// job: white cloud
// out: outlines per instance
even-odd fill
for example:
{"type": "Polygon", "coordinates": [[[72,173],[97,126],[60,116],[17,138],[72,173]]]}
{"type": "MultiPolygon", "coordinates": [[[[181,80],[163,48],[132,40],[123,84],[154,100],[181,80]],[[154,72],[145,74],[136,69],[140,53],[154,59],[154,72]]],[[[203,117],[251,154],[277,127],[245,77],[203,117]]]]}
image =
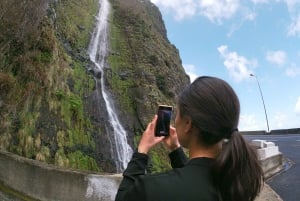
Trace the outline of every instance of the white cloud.
{"type": "Polygon", "coordinates": [[[252,12],[249,12],[249,13],[245,15],[245,19],[252,21],[256,18],[257,14],[256,16],[256,13],[252,12]]]}
{"type": "Polygon", "coordinates": [[[299,11],[300,7],[300,1],[298,0],[284,0],[284,1],[287,5],[288,9],[291,19],[291,23],[288,28],[287,35],[290,36],[299,36],[300,38],[300,15],[299,11]]]}
{"type": "Polygon", "coordinates": [[[299,9],[300,4],[299,0],[284,0],[284,1],[287,5],[289,12],[292,13],[297,12],[297,5],[299,9]]]}
{"type": "Polygon", "coordinates": [[[288,28],[288,36],[299,36],[300,38],[300,14],[299,16],[293,19],[292,18],[292,22],[291,24],[288,28]]]}
{"type": "Polygon", "coordinates": [[[295,77],[299,75],[300,75],[300,67],[295,66],[297,65],[293,65],[285,70],[287,71],[285,72],[287,76],[291,77],[295,77]]]}
{"type": "Polygon", "coordinates": [[[287,35],[290,36],[299,36],[300,38],[300,16],[299,12],[300,6],[300,1],[298,0],[251,0],[255,5],[260,4],[270,4],[274,2],[281,2],[285,3],[288,9],[289,14],[291,18],[291,23],[288,28],[287,35]]]}
{"type": "Polygon", "coordinates": [[[211,21],[220,23],[224,19],[228,19],[232,17],[239,10],[240,6],[239,0],[150,0],[155,4],[161,8],[167,9],[175,13],[175,19],[180,20],[198,15],[204,16],[211,21]]]}
{"type": "Polygon", "coordinates": [[[237,23],[233,23],[230,28],[229,32],[227,33],[227,37],[231,37],[237,30],[239,30],[246,21],[251,21],[255,20],[256,16],[256,13],[249,11],[248,10],[248,14],[245,14],[243,19],[242,17],[241,20],[237,20],[237,23]]]}
{"type": "MultiPolygon", "coordinates": [[[[184,19],[193,17],[196,15],[201,15],[205,17],[211,21],[215,23],[222,23],[223,20],[227,20],[232,18],[238,13],[240,14],[242,19],[251,21],[256,18],[256,14],[249,10],[254,10],[243,1],[239,0],[149,0],[162,9],[169,11],[174,14],[175,19],[179,21],[184,19]]],[[[263,4],[269,4],[273,3],[282,2],[286,4],[292,20],[287,32],[288,36],[300,36],[300,14],[299,16],[300,0],[250,0],[254,5],[263,4]]],[[[242,25],[236,25],[230,32],[234,32],[234,29],[239,27],[242,25]]]]}
{"type": "Polygon", "coordinates": [[[188,64],[183,64],[183,66],[187,74],[189,75],[191,82],[193,82],[198,76],[196,72],[196,69],[194,65],[188,64]]]}
{"type": "Polygon", "coordinates": [[[218,50],[221,56],[221,57],[225,59],[224,64],[224,65],[227,69],[229,72],[230,76],[234,78],[237,81],[241,81],[245,79],[248,79],[250,74],[253,73],[250,69],[250,68],[254,68],[257,64],[257,62],[255,60],[251,61],[244,57],[239,55],[235,52],[230,52],[228,51],[228,47],[223,45],[223,46],[218,47],[218,50]]]}
{"type": "Polygon", "coordinates": [[[241,115],[240,118],[239,126],[239,130],[244,131],[249,131],[260,130],[264,130],[265,125],[262,125],[261,122],[257,121],[257,117],[253,114],[248,114],[246,115],[241,115]]]}
{"type": "Polygon", "coordinates": [[[272,128],[273,129],[282,129],[287,127],[288,120],[288,116],[284,113],[281,113],[279,112],[275,114],[273,123],[272,128]]]}
{"type": "Polygon", "coordinates": [[[280,50],[278,51],[271,51],[267,52],[266,57],[267,61],[268,61],[274,64],[281,66],[281,65],[285,64],[287,57],[285,52],[280,50]]]}
{"type": "Polygon", "coordinates": [[[151,0],[153,3],[160,7],[171,11],[175,13],[175,19],[178,20],[182,20],[182,19],[191,17],[195,15],[197,10],[197,5],[195,0],[151,0]]]}
{"type": "MultiPolygon", "coordinates": [[[[250,0],[255,4],[266,4],[274,2],[278,2],[281,0],[250,0]]],[[[289,0],[285,0],[287,1],[289,0]]],[[[292,1],[294,0],[290,0],[292,1]]]]}
{"type": "Polygon", "coordinates": [[[240,6],[239,1],[240,0],[203,0],[199,1],[200,14],[206,17],[213,22],[221,22],[223,18],[224,19],[228,19],[232,17],[238,10],[240,6]]]}
{"type": "Polygon", "coordinates": [[[300,114],[300,98],[299,96],[295,107],[295,112],[298,114],[300,114]]]}
{"type": "MultiPolygon", "coordinates": [[[[271,132],[271,130],[280,129],[295,128],[300,126],[297,126],[299,121],[295,118],[291,118],[291,115],[284,112],[278,112],[273,116],[268,116],[269,124],[269,128],[271,132]]],[[[267,130],[267,124],[266,120],[264,116],[260,117],[263,119],[261,119],[255,114],[245,114],[240,116],[239,129],[239,130],[244,131],[267,130]]],[[[300,117],[300,96],[298,99],[296,109],[298,105],[298,110],[295,110],[297,111],[300,117]]]]}
{"type": "Polygon", "coordinates": [[[300,112],[300,96],[296,105],[295,108],[296,115],[294,115],[285,111],[283,112],[276,112],[272,119],[271,120],[270,130],[280,129],[299,128],[300,112]]]}

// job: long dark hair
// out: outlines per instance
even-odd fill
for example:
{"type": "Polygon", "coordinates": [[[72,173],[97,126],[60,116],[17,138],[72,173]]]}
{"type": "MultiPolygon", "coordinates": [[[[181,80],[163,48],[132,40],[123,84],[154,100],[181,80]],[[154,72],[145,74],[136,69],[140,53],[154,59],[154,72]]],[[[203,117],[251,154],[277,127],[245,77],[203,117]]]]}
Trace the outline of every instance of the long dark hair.
{"type": "Polygon", "coordinates": [[[192,125],[199,129],[199,140],[206,145],[213,145],[221,141],[226,139],[227,143],[223,144],[222,150],[215,160],[212,169],[212,175],[213,181],[221,197],[222,201],[253,201],[260,191],[263,181],[263,173],[258,161],[254,148],[249,145],[238,131],[238,126],[240,111],[240,106],[238,98],[231,86],[223,80],[213,77],[204,76],[198,78],[181,93],[178,98],[178,105],[181,116],[189,116],[192,121],[192,125]]]}

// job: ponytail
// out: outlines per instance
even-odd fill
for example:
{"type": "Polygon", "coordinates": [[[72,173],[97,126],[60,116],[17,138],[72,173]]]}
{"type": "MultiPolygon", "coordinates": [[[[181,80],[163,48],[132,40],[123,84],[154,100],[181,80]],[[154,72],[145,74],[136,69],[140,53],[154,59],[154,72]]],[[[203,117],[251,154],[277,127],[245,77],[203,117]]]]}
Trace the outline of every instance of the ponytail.
{"type": "Polygon", "coordinates": [[[253,201],[256,197],[260,191],[263,181],[263,173],[260,165],[258,161],[256,153],[253,147],[248,144],[240,133],[236,130],[234,130],[227,143],[224,143],[223,148],[221,152],[218,156],[213,166],[212,173],[214,183],[218,190],[222,201],[253,201]]]}

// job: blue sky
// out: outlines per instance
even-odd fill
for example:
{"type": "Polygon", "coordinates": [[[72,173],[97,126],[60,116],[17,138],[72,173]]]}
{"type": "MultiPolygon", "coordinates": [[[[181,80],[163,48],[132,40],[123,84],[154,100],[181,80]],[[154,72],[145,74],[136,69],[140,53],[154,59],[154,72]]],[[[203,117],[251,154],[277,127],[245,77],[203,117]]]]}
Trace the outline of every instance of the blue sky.
{"type": "Polygon", "coordinates": [[[246,1],[240,0],[150,0],[157,5],[162,13],[170,42],[178,48],[185,69],[192,79],[198,76],[204,75],[217,76],[227,81],[235,90],[240,99],[241,107],[240,130],[267,130],[266,119],[262,100],[257,82],[258,79],[261,87],[267,113],[270,130],[277,129],[300,128],[300,0],[250,0],[246,1]],[[254,74],[256,78],[249,75],[254,74]]]}

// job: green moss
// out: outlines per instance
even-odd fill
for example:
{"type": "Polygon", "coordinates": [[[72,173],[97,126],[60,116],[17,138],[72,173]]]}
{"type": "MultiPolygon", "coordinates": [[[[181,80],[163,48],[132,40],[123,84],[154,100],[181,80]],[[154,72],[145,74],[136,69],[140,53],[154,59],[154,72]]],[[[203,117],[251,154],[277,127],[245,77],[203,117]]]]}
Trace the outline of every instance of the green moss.
{"type": "Polygon", "coordinates": [[[69,154],[68,153],[68,157],[70,162],[69,166],[73,168],[85,170],[100,171],[101,171],[97,165],[96,160],[86,155],[79,151],[77,151],[69,154]]]}
{"type": "Polygon", "coordinates": [[[56,96],[59,101],[63,99],[64,97],[65,99],[65,92],[61,90],[57,90],[56,92],[55,90],[55,94],[56,96]]]}
{"type": "Polygon", "coordinates": [[[77,48],[86,48],[89,42],[90,36],[90,31],[93,27],[94,23],[94,19],[93,19],[97,12],[98,8],[98,0],[87,0],[83,1],[73,0],[68,1],[59,1],[57,8],[58,17],[57,18],[57,22],[60,30],[63,37],[68,41],[72,48],[76,49],[77,48]]]}
{"type": "Polygon", "coordinates": [[[75,62],[74,63],[74,69],[72,77],[74,81],[74,91],[82,97],[84,97],[91,93],[93,90],[95,86],[95,82],[91,74],[87,72],[87,69],[81,64],[83,63],[75,62]]]}
{"type": "Polygon", "coordinates": [[[94,147],[94,143],[93,145],[90,135],[88,133],[86,134],[81,131],[80,130],[77,126],[75,129],[71,131],[70,129],[68,132],[68,142],[65,144],[69,147],[72,147],[77,144],[84,145],[91,145],[89,146],[94,147]]]}
{"type": "MultiPolygon", "coordinates": [[[[166,171],[171,169],[171,166],[170,161],[168,155],[169,151],[162,145],[158,145],[152,149],[149,153],[150,159],[150,163],[151,171],[154,172],[161,172],[166,171]]],[[[137,148],[141,137],[141,134],[134,136],[134,144],[137,148]]]]}
{"type": "Polygon", "coordinates": [[[79,112],[83,110],[82,109],[83,104],[81,99],[78,95],[72,94],[74,95],[70,95],[68,98],[70,108],[69,106],[69,109],[74,113],[76,114],[74,115],[78,115],[79,112]]]}
{"type": "Polygon", "coordinates": [[[33,55],[31,59],[36,62],[39,63],[44,63],[49,64],[47,63],[51,62],[52,58],[52,52],[41,52],[39,51],[37,52],[33,55]]]}
{"type": "MultiPolygon", "coordinates": [[[[151,26],[148,20],[140,16],[144,11],[138,11],[140,5],[137,5],[135,10],[123,9],[121,1],[114,1],[113,6],[114,10],[110,21],[112,21],[110,29],[110,45],[111,53],[109,56],[109,63],[112,70],[112,76],[108,79],[111,87],[116,94],[123,110],[127,113],[139,118],[139,124],[147,125],[155,112],[158,103],[173,104],[172,95],[169,91],[166,78],[167,73],[164,67],[165,63],[162,63],[160,51],[166,54],[170,51],[163,46],[163,41],[156,38],[160,37],[156,35],[151,31],[151,26]]],[[[154,172],[158,172],[166,170],[170,168],[168,157],[163,157],[163,154],[167,156],[167,152],[164,148],[160,147],[151,151],[151,162],[154,172]]],[[[133,140],[136,147],[142,133],[137,133],[133,140]]],[[[136,129],[136,131],[141,129],[136,129]]]]}
{"type": "Polygon", "coordinates": [[[1,60],[0,65],[0,95],[8,106],[1,113],[0,121],[6,123],[0,126],[0,130],[10,134],[0,136],[0,148],[11,151],[20,155],[35,159],[40,161],[51,162],[61,166],[68,167],[72,158],[72,164],[76,164],[76,160],[81,160],[74,167],[95,170],[96,163],[91,156],[69,153],[70,150],[76,150],[76,147],[85,147],[92,152],[96,148],[91,134],[95,129],[85,111],[85,100],[92,93],[94,86],[94,81],[91,74],[87,73],[88,58],[86,51],[95,22],[95,16],[98,10],[98,0],[75,0],[61,1],[52,4],[56,14],[55,21],[53,16],[44,17],[40,25],[38,38],[30,38],[25,45],[13,41],[4,54],[1,49],[0,56],[1,60]]]}
{"type": "MultiPolygon", "coordinates": [[[[110,33],[110,48],[114,51],[109,56],[109,64],[112,72],[106,72],[110,76],[108,80],[111,86],[113,91],[117,94],[121,107],[125,112],[133,113],[133,102],[128,90],[134,86],[134,82],[132,79],[134,72],[134,67],[131,60],[132,54],[128,46],[128,42],[125,36],[121,34],[122,31],[119,26],[118,26],[111,22],[110,33]]],[[[113,18],[113,12],[110,17],[113,18]]]]}
{"type": "Polygon", "coordinates": [[[151,158],[150,160],[153,172],[161,172],[166,171],[171,169],[170,161],[168,157],[168,152],[165,147],[161,146],[163,145],[158,145],[160,146],[156,146],[153,150],[151,150],[150,154],[151,158]]]}

